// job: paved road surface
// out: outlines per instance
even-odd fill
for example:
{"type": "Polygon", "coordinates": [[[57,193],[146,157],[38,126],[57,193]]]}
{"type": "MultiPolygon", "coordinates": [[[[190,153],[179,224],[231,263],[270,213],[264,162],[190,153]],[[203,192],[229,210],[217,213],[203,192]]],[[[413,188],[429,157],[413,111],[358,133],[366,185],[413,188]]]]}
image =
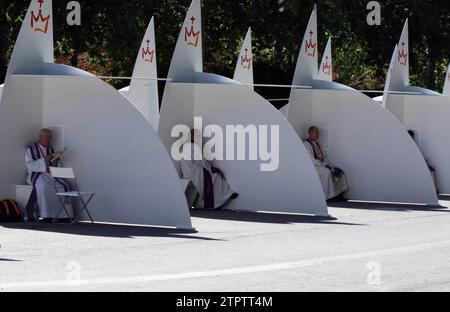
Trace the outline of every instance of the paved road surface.
{"type": "MultiPolygon", "coordinates": [[[[58,291],[235,291],[450,291],[450,210],[444,209],[425,210],[412,207],[349,203],[344,207],[329,208],[336,220],[323,220],[301,216],[222,212],[193,212],[193,223],[199,233],[190,233],[171,230],[101,225],[92,226],[38,225],[0,226],[0,291],[31,291],[35,290],[58,291]]],[[[442,205],[449,206],[450,202],[442,201],[442,205]]]]}

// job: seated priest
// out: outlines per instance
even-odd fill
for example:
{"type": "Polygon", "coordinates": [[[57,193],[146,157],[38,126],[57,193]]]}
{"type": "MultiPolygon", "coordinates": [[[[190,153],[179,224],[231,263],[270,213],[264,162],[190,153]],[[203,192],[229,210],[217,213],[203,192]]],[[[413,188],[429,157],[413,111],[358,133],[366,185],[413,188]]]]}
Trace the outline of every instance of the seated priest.
{"type": "MultiPolygon", "coordinates": [[[[432,176],[434,185],[437,192],[438,195],[440,193],[437,187],[436,172],[435,168],[431,165],[430,161],[424,157],[424,158],[426,162],[430,172],[432,176]]],[[[416,144],[417,144],[416,140],[416,136],[414,131],[412,130],[408,130],[408,132],[409,134],[416,144]]]]}
{"type": "MultiPolygon", "coordinates": [[[[38,140],[27,148],[25,155],[25,160],[28,171],[27,183],[33,187],[33,189],[27,209],[29,218],[34,218],[40,221],[47,222],[51,222],[56,218],[63,217],[57,221],[67,221],[67,216],[65,212],[61,210],[62,206],[55,193],[60,192],[70,191],[71,187],[69,183],[62,179],[54,179],[50,174],[49,167],[58,167],[59,159],[55,159],[55,149],[51,146],[52,138],[52,131],[49,129],[42,129],[39,134],[38,140]],[[57,215],[60,210],[62,215],[57,215]]],[[[73,212],[70,203],[66,203],[66,208],[72,217],[73,212]]]]}
{"type": "Polygon", "coordinates": [[[205,209],[218,210],[230,200],[238,198],[238,194],[232,191],[222,172],[217,168],[213,167],[210,162],[205,159],[203,155],[203,148],[196,143],[194,137],[201,135],[192,129],[190,138],[190,142],[185,143],[182,147],[183,151],[190,155],[190,160],[183,159],[180,163],[181,173],[181,178],[186,179],[192,182],[198,193],[197,201],[194,203],[194,207],[198,209],[205,209]]]}
{"type": "Polygon", "coordinates": [[[318,141],[320,137],[320,130],[314,126],[308,129],[308,138],[305,142],[305,146],[311,157],[318,172],[327,200],[336,201],[345,201],[344,193],[348,190],[348,186],[345,174],[342,170],[332,164],[329,159],[327,154],[318,141]]]}

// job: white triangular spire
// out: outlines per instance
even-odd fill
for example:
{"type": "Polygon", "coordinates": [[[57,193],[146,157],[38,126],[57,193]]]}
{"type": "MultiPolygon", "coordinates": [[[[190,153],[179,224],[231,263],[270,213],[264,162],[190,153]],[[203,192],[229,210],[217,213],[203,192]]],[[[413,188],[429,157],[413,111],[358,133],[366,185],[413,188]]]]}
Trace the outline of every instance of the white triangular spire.
{"type": "Polygon", "coordinates": [[[404,26],[400,40],[398,44],[398,56],[396,64],[399,68],[399,70],[404,86],[409,86],[409,66],[410,62],[409,45],[409,34],[408,19],[407,19],[404,26]]]}
{"type": "Polygon", "coordinates": [[[444,85],[443,94],[446,95],[450,96],[450,63],[446,74],[445,81],[444,85]]]}
{"type": "Polygon", "coordinates": [[[391,59],[387,74],[385,86],[384,90],[385,92],[383,95],[382,106],[385,107],[386,107],[387,104],[388,94],[387,92],[390,91],[390,90],[392,75],[397,57],[398,57],[398,45],[395,45],[394,51],[391,59]]]}
{"type": "Polygon", "coordinates": [[[318,60],[317,29],[317,6],[315,5],[308,24],[301,46],[301,48],[297,62],[296,68],[293,81],[293,85],[310,85],[313,80],[317,78],[318,68],[318,60]]]}
{"type": "Polygon", "coordinates": [[[254,81],[253,70],[253,63],[252,42],[251,29],[249,28],[243,43],[237,62],[235,70],[233,79],[241,83],[248,85],[253,85],[254,81]]]}
{"type": "Polygon", "coordinates": [[[147,29],[140,48],[137,57],[132,77],[141,78],[154,78],[149,80],[137,79],[132,79],[128,96],[131,102],[133,103],[152,125],[156,129],[158,129],[159,115],[158,83],[155,79],[157,76],[157,60],[155,34],[154,18],[152,17],[147,29]]]}
{"type": "Polygon", "coordinates": [[[327,43],[318,74],[318,79],[321,80],[329,81],[333,81],[333,73],[332,52],[332,41],[331,37],[330,37],[327,43]]]}
{"type": "Polygon", "coordinates": [[[392,71],[390,71],[389,83],[390,84],[386,83],[386,91],[403,91],[405,87],[409,86],[409,66],[410,62],[409,43],[408,24],[408,20],[406,20],[399,43],[397,45],[396,52],[393,57],[392,62],[392,71]]]}
{"type": "Polygon", "coordinates": [[[16,74],[42,74],[42,63],[51,63],[54,61],[53,30],[52,0],[32,0],[24,19],[16,42],[8,69],[7,75],[16,74]]]}
{"type": "Polygon", "coordinates": [[[202,40],[202,30],[201,7],[201,0],[193,0],[187,14],[177,42],[168,75],[168,78],[174,81],[192,81],[195,72],[203,72],[202,40]]]}

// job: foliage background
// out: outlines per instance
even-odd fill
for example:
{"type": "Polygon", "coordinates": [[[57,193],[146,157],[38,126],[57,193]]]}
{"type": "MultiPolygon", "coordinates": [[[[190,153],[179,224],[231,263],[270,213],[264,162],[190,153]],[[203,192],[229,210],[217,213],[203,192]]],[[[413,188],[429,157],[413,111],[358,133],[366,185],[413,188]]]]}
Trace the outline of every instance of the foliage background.
{"type": "MultiPolygon", "coordinates": [[[[203,0],[204,55],[205,71],[220,74],[231,77],[243,38],[248,27],[253,29],[255,62],[255,83],[291,84],[301,38],[314,3],[318,4],[320,52],[324,49],[328,36],[332,36],[335,68],[335,80],[359,89],[383,89],[387,69],[394,46],[398,39],[405,19],[410,18],[411,64],[411,84],[441,91],[450,52],[450,17],[449,0],[380,0],[382,7],[382,26],[369,26],[366,22],[368,0],[348,1],[344,0],[203,0]]],[[[54,0],[55,54],[57,62],[68,64],[105,76],[130,76],[141,40],[151,16],[155,16],[159,77],[166,77],[176,40],[190,0],[79,0],[82,8],[82,26],[68,26],[66,22],[68,0],[54,0]]],[[[29,0],[0,0],[0,82],[3,80],[21,22],[29,4],[29,0]]],[[[288,89],[264,88],[256,90],[267,98],[286,98],[288,89]]],[[[117,87],[125,86],[128,81],[112,80],[111,84],[117,87]]]]}

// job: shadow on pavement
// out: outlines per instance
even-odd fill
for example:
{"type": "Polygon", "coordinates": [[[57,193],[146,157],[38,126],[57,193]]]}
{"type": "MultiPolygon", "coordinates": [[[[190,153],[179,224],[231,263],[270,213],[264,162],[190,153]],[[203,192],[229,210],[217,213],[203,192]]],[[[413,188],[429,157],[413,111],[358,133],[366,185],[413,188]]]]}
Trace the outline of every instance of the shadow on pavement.
{"type": "Polygon", "coordinates": [[[0,262],[22,262],[22,260],[7,259],[1,258],[0,257],[0,262]]]}
{"type": "Polygon", "coordinates": [[[221,220],[230,221],[263,223],[284,224],[306,223],[311,224],[347,225],[358,226],[364,226],[364,224],[349,223],[337,222],[337,218],[327,217],[322,217],[302,215],[290,214],[264,213],[240,211],[223,210],[219,211],[203,210],[193,210],[191,213],[191,217],[206,219],[221,220]]]}
{"type": "Polygon", "coordinates": [[[53,224],[29,222],[27,223],[22,223],[0,224],[0,226],[9,229],[16,229],[64,234],[73,235],[99,237],[125,238],[144,237],[181,238],[199,240],[204,240],[219,241],[221,240],[193,235],[197,233],[196,231],[188,231],[173,229],[149,227],[122,225],[98,224],[91,225],[89,224],[76,224],[72,225],[66,224],[53,224]]]}
{"type": "Polygon", "coordinates": [[[401,212],[415,211],[434,212],[439,212],[446,213],[450,212],[447,207],[439,206],[432,206],[414,205],[406,204],[384,203],[375,203],[361,202],[352,201],[348,202],[344,202],[330,203],[329,207],[335,208],[352,209],[356,209],[371,210],[401,212]]]}
{"type": "Polygon", "coordinates": [[[438,198],[439,200],[444,201],[450,201],[450,195],[439,195],[438,198]]]}

